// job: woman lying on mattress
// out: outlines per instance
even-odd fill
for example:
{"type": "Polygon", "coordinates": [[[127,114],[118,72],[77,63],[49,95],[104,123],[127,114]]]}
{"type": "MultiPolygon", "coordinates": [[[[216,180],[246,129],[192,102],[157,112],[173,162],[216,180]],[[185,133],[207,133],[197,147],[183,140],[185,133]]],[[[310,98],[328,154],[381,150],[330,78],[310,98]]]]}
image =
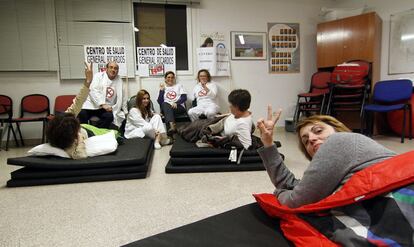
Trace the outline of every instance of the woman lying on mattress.
{"type": "Polygon", "coordinates": [[[257,126],[261,133],[261,139],[264,146],[258,150],[271,180],[276,188],[275,193],[281,203],[293,208],[316,202],[332,194],[338,189],[356,172],[381,161],[396,155],[394,152],[384,147],[373,140],[361,134],[353,133],[342,123],[330,116],[320,115],[312,116],[299,122],[296,128],[299,138],[300,148],[311,162],[305,171],[301,180],[295,178],[294,174],[286,167],[276,147],[273,142],[273,133],[274,127],[281,114],[281,110],[272,114],[272,108],[268,105],[268,114],[267,119],[258,119],[257,126]]]}
{"type": "Polygon", "coordinates": [[[88,138],[87,132],[81,126],[77,118],[76,118],[80,111],[84,102],[88,96],[90,90],[89,87],[93,77],[92,64],[85,64],[85,81],[81,89],[71,106],[69,106],[63,115],[55,116],[48,124],[47,137],[51,146],[63,149],[72,159],[81,159],[87,157],[84,140],[88,138]]]}
{"type": "Polygon", "coordinates": [[[167,145],[172,143],[171,139],[167,136],[165,127],[162,120],[160,115],[153,112],[151,108],[151,102],[149,93],[145,90],[141,90],[137,92],[136,101],[136,106],[131,109],[128,115],[125,130],[124,136],[129,139],[132,138],[142,138],[146,136],[150,138],[155,140],[154,145],[154,149],[160,149],[162,145],[167,145]]]}

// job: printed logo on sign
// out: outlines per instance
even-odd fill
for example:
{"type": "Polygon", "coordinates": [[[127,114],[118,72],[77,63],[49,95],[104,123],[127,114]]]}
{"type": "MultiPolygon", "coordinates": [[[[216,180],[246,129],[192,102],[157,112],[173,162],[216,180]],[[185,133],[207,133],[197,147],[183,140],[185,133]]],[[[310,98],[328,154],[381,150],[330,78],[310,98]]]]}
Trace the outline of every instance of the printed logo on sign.
{"type": "Polygon", "coordinates": [[[106,97],[108,98],[112,98],[114,95],[114,89],[110,87],[107,87],[106,93],[106,97]]]}
{"type": "Polygon", "coordinates": [[[207,95],[207,94],[206,90],[203,89],[198,92],[198,96],[202,97],[207,95]]]}
{"type": "Polygon", "coordinates": [[[177,94],[176,93],[175,91],[169,91],[171,92],[167,92],[166,97],[171,100],[175,99],[177,94]]]}

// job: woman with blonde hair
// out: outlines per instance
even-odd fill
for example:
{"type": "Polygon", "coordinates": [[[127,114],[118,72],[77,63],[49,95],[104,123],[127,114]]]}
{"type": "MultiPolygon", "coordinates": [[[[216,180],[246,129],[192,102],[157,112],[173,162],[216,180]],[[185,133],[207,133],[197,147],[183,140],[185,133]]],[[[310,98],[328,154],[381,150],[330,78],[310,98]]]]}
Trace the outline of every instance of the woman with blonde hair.
{"type": "Polygon", "coordinates": [[[264,146],[258,150],[270,178],[276,189],[274,193],[281,203],[293,208],[319,201],[334,193],[355,173],[365,168],[396,155],[397,154],[371,139],[363,135],[357,133],[353,133],[342,123],[331,116],[317,115],[307,118],[298,123],[297,130],[301,149],[308,158],[310,162],[301,179],[297,179],[294,175],[285,165],[282,158],[273,142],[273,130],[281,114],[281,109],[272,114],[272,107],[268,105],[268,115],[266,119],[262,118],[258,120],[257,125],[261,133],[261,139],[264,146]]]}
{"type": "Polygon", "coordinates": [[[155,140],[154,145],[154,149],[160,149],[162,145],[167,145],[171,143],[171,139],[167,137],[165,128],[160,115],[153,112],[151,105],[150,94],[145,90],[141,90],[137,92],[136,101],[136,106],[131,109],[128,115],[124,135],[127,139],[148,137],[155,140]]]}

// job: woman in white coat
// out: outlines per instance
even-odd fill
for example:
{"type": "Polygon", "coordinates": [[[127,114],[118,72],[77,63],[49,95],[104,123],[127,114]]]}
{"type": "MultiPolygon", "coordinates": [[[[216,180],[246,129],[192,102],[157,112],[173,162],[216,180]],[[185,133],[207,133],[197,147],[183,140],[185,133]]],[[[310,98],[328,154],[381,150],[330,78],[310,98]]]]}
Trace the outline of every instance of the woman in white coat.
{"type": "Polygon", "coordinates": [[[151,104],[150,97],[149,93],[145,90],[141,90],[137,92],[136,101],[136,106],[132,108],[129,112],[126,123],[124,136],[128,139],[135,138],[139,138],[148,137],[155,140],[154,145],[154,149],[160,149],[162,145],[167,145],[172,143],[171,139],[166,135],[166,131],[160,115],[153,112],[151,108],[151,104]]]}
{"type": "Polygon", "coordinates": [[[215,83],[211,81],[211,76],[208,70],[203,69],[198,71],[197,78],[198,82],[194,88],[193,92],[193,96],[198,105],[192,108],[187,112],[192,122],[193,121],[198,120],[201,115],[205,115],[208,119],[214,118],[217,114],[219,110],[219,107],[217,103],[217,87],[215,83]]]}

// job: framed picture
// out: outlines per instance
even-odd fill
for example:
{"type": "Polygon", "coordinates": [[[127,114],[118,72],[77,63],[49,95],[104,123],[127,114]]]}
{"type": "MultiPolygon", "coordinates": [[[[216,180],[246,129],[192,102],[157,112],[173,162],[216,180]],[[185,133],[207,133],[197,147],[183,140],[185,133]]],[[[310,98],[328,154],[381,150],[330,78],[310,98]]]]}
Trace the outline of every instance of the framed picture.
{"type": "Polygon", "coordinates": [[[288,73],[296,73],[300,72],[300,34],[299,23],[268,23],[268,30],[269,58],[269,73],[275,74],[288,73]]]}
{"type": "Polygon", "coordinates": [[[264,32],[253,32],[231,31],[231,60],[267,60],[267,43],[266,38],[267,34],[264,32]]]}

